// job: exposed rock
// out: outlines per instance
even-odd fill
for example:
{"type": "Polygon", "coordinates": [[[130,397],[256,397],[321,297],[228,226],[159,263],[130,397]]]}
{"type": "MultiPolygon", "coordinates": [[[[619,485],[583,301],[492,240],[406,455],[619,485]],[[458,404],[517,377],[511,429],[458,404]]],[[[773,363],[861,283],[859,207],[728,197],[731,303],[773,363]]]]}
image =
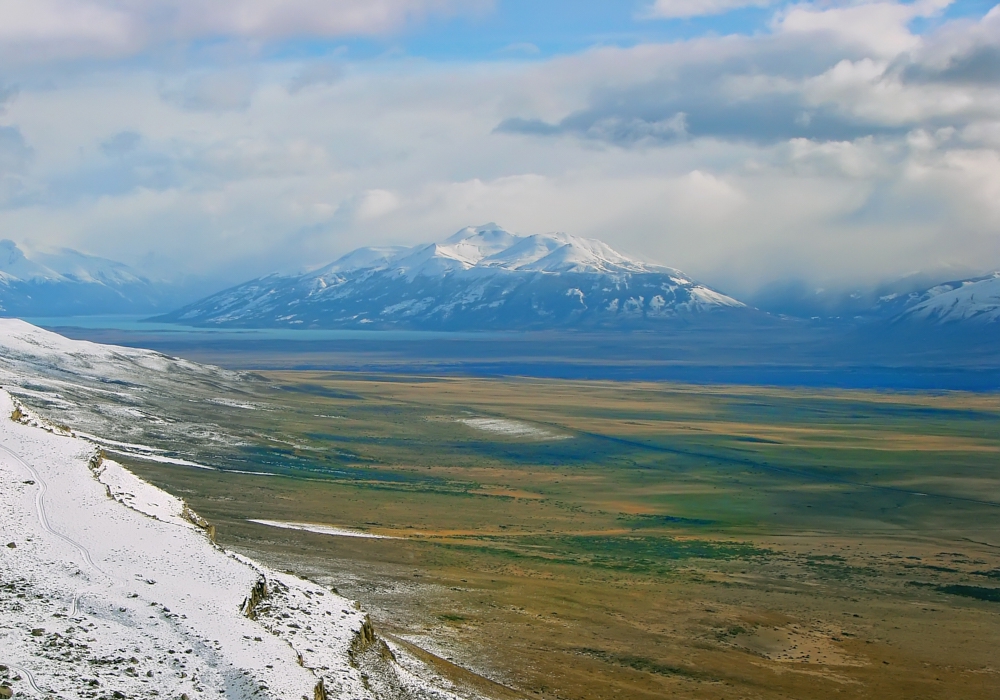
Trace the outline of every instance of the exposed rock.
{"type": "Polygon", "coordinates": [[[262,575],[252,589],[249,596],[245,599],[242,608],[243,615],[249,619],[257,619],[257,606],[268,597],[269,593],[266,579],[262,575]]]}
{"type": "Polygon", "coordinates": [[[214,543],[216,539],[216,528],[207,520],[198,514],[185,503],[181,516],[203,530],[204,530],[210,541],[214,543]]]}

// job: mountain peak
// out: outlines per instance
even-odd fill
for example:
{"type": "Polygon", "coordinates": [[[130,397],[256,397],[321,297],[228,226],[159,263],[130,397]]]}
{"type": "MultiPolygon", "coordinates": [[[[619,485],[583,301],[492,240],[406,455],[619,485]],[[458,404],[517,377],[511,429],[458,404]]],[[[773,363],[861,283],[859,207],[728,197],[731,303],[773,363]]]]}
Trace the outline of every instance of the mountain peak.
{"type": "Polygon", "coordinates": [[[4,267],[25,258],[24,254],[15,242],[9,239],[4,239],[0,241],[0,267],[4,267]]]}
{"type": "Polygon", "coordinates": [[[0,315],[56,316],[84,314],[149,312],[164,306],[176,292],[168,292],[165,284],[152,282],[125,264],[65,248],[49,253],[24,253],[13,240],[0,240],[0,315]]]}
{"type": "Polygon", "coordinates": [[[473,237],[478,237],[485,239],[508,237],[519,238],[494,222],[490,222],[479,226],[469,226],[461,229],[444,241],[445,244],[455,244],[473,237]]]}
{"type": "Polygon", "coordinates": [[[917,297],[912,305],[899,316],[898,320],[919,320],[943,323],[970,321],[981,323],[993,323],[1000,322],[1000,270],[980,277],[936,285],[917,297]]]}
{"type": "Polygon", "coordinates": [[[326,267],[305,276],[249,281],[160,318],[164,320],[198,325],[285,326],[304,328],[381,328],[400,327],[447,330],[526,329],[589,327],[647,327],[708,312],[753,313],[741,303],[695,282],[677,270],[630,259],[601,241],[560,233],[520,236],[492,223],[462,229],[441,242],[400,249],[367,247],[348,254],[326,267]]]}

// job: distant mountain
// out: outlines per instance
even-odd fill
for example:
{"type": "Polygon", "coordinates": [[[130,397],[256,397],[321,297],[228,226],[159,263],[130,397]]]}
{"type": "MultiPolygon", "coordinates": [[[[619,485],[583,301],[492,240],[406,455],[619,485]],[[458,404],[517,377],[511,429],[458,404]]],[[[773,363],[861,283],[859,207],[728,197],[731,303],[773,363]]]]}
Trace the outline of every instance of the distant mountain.
{"type": "Polygon", "coordinates": [[[224,291],[155,320],[207,326],[322,328],[408,328],[462,330],[622,327],[640,328],[715,314],[743,316],[755,313],[740,302],[694,281],[676,269],[636,261],[619,253],[600,241],[561,234],[518,236],[493,224],[463,229],[445,241],[411,247],[361,248],[314,272],[297,276],[266,276],[224,291]]]}
{"type": "Polygon", "coordinates": [[[176,300],[175,291],[166,285],[150,281],[124,264],[66,249],[54,253],[33,255],[30,259],[13,241],[3,239],[0,243],[0,316],[53,316],[142,313],[150,313],[167,308],[176,300]]]}
{"type": "Polygon", "coordinates": [[[1000,321],[1000,271],[985,276],[940,284],[918,293],[901,296],[884,297],[880,302],[880,309],[896,311],[893,317],[894,322],[929,322],[939,324],[963,323],[968,324],[992,324],[1000,321]]]}
{"type": "Polygon", "coordinates": [[[914,274],[867,288],[847,289],[816,289],[798,281],[771,284],[748,298],[758,308],[769,313],[792,317],[831,320],[855,323],[896,325],[902,323],[928,324],[951,323],[972,324],[993,323],[1000,319],[1000,272],[964,278],[946,278],[947,269],[914,274]]]}

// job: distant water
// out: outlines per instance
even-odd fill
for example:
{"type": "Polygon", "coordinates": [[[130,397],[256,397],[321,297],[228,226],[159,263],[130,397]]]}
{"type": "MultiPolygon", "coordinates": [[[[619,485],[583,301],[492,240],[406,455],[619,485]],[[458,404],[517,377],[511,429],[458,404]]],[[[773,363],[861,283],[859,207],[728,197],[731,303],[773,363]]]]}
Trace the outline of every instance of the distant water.
{"type": "Polygon", "coordinates": [[[269,340],[310,341],[364,339],[395,340],[470,339],[504,338],[521,335],[516,332],[462,332],[363,330],[329,330],[278,328],[247,329],[185,326],[178,324],[146,321],[148,315],[96,315],[91,316],[41,317],[23,317],[26,322],[43,328],[58,331],[66,329],[121,331],[145,335],[162,335],[166,337],[176,338],[181,336],[223,338],[229,337],[235,340],[269,340]]]}
{"type": "Polygon", "coordinates": [[[73,338],[156,350],[171,355],[235,369],[294,369],[433,376],[526,377],[587,380],[644,381],[824,388],[1000,391],[1000,329],[941,327],[898,328],[818,325],[801,322],[766,329],[705,327],[676,329],[669,332],[459,332],[202,328],[147,322],[136,316],[33,317],[27,321],[73,338]]]}

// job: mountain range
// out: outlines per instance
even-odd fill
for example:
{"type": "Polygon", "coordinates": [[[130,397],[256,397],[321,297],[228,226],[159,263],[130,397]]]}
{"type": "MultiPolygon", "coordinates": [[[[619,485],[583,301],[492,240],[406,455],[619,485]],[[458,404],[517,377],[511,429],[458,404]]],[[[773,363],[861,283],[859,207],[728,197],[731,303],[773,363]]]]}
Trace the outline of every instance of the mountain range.
{"type": "Polygon", "coordinates": [[[560,233],[520,236],[493,224],[461,229],[443,242],[408,246],[360,248],[321,268],[301,274],[264,276],[210,295],[177,309],[191,290],[148,279],[125,264],[69,250],[26,256],[11,240],[0,241],[0,316],[53,316],[162,313],[153,320],[196,326],[346,329],[497,330],[676,328],[680,325],[767,324],[788,317],[880,326],[955,324],[972,327],[1000,322],[1000,273],[941,282],[943,275],[916,275],[870,289],[843,292],[811,290],[804,284],[773,285],[742,301],[696,280],[676,269],[627,257],[600,241],[560,233]]]}
{"type": "Polygon", "coordinates": [[[358,249],[315,271],[299,275],[270,275],[227,289],[155,320],[200,326],[316,328],[400,328],[446,330],[512,330],[567,328],[663,328],[681,324],[756,323],[786,317],[837,319],[841,321],[883,324],[930,323],[992,323],[1000,319],[1000,273],[942,283],[915,276],[872,290],[838,295],[809,294],[804,287],[773,289],[747,304],[695,280],[679,270],[626,257],[602,242],[561,233],[520,236],[491,224],[461,230],[443,242],[406,247],[371,247],[358,249]]]}
{"type": "Polygon", "coordinates": [[[177,291],[167,284],[151,281],[125,264],[67,249],[52,253],[33,254],[30,258],[11,240],[1,240],[0,245],[0,316],[58,316],[112,314],[140,314],[161,311],[177,303],[177,291]]]}
{"type": "Polygon", "coordinates": [[[193,325],[323,328],[413,328],[449,330],[575,328],[639,328],[708,315],[739,316],[758,313],[739,301],[694,280],[678,270],[629,258],[600,241],[560,233],[519,237],[494,224],[463,229],[443,242],[407,247],[361,248],[316,271],[296,276],[268,276],[231,288],[157,319],[193,325]]]}

